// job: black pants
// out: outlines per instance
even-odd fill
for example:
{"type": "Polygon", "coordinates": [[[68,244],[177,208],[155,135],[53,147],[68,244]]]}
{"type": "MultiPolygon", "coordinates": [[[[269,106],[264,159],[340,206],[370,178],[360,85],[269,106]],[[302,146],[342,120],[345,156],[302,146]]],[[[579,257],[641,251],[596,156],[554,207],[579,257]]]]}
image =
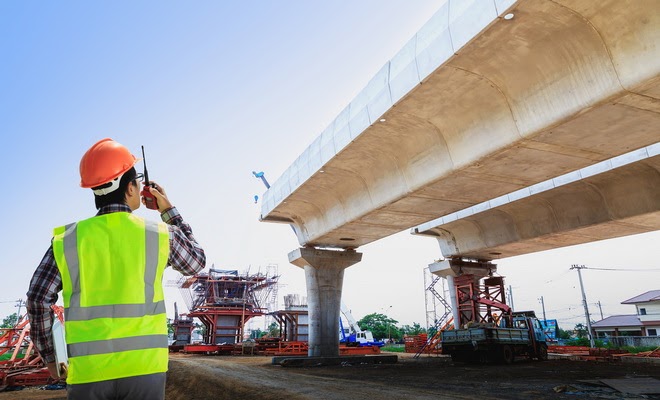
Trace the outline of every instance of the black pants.
{"type": "Polygon", "coordinates": [[[165,396],[166,373],[162,373],[152,374],[91,383],[81,384],[67,385],[67,400],[163,400],[165,396]]]}

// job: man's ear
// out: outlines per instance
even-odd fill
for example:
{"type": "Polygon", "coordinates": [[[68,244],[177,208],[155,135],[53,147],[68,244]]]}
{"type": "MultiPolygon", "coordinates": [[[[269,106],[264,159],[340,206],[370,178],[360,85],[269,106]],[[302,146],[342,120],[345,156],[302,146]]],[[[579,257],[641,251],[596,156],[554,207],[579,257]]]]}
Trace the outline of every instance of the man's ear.
{"type": "Polygon", "coordinates": [[[132,181],[127,187],[125,195],[126,200],[127,199],[135,195],[137,191],[138,193],[139,191],[139,187],[136,181],[132,181]]]}

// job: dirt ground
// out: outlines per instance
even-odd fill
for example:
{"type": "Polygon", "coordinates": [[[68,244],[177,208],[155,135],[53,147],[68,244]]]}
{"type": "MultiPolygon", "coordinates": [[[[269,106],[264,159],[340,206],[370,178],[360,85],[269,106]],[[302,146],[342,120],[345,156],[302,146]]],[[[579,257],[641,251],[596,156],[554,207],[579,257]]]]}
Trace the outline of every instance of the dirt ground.
{"type": "MultiPolygon", "coordinates": [[[[454,364],[449,358],[432,356],[414,359],[408,354],[400,354],[397,364],[291,368],[272,365],[272,357],[250,356],[235,357],[225,356],[202,356],[177,354],[170,357],[166,400],[223,399],[257,399],[268,400],[285,399],[289,400],[318,399],[340,400],[361,399],[575,399],[589,398],[608,399],[637,398],[660,399],[660,395],[626,395],[607,387],[587,384],[583,380],[650,377],[660,379],[660,365],[553,360],[544,362],[521,360],[509,366],[454,364]],[[557,393],[555,388],[564,392],[557,393]]],[[[25,389],[20,391],[0,393],[0,400],[12,399],[41,400],[66,398],[66,391],[49,391],[34,389],[25,389]]]]}

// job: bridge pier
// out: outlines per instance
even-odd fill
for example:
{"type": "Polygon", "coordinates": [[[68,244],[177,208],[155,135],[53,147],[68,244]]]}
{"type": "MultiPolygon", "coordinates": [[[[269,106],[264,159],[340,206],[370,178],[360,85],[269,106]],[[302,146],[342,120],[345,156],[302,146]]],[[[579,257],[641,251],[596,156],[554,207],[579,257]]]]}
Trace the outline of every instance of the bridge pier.
{"type": "Polygon", "coordinates": [[[446,259],[429,264],[429,269],[431,273],[446,279],[449,287],[450,303],[452,310],[452,315],[455,324],[460,320],[458,300],[456,294],[454,278],[465,274],[469,274],[473,275],[474,282],[478,284],[479,280],[490,275],[497,270],[497,265],[487,261],[474,261],[464,260],[459,257],[446,259]]]}
{"type": "Polygon", "coordinates": [[[292,264],[304,269],[306,281],[309,323],[309,344],[308,357],[331,357],[339,355],[339,327],[340,309],[344,270],[360,261],[363,253],[358,253],[353,250],[323,250],[305,247],[297,249],[288,254],[289,260],[292,264]]]}

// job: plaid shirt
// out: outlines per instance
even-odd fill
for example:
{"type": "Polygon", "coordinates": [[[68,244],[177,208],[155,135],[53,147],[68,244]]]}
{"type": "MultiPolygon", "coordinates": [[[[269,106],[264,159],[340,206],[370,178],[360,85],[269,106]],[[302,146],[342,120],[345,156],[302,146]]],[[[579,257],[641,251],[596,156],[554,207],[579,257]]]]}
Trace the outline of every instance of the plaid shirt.
{"type": "MultiPolygon", "coordinates": [[[[52,325],[53,313],[50,307],[58,300],[58,294],[62,289],[62,280],[54,256],[52,243],[33,275],[27,295],[27,311],[31,326],[30,333],[31,338],[42,357],[47,362],[55,362],[54,346],[52,339],[52,325]]],[[[195,240],[191,228],[182,218],[176,208],[172,207],[161,214],[161,219],[168,224],[170,249],[168,264],[184,275],[192,275],[199,272],[205,267],[206,259],[204,251],[195,240]]],[[[102,207],[98,212],[96,216],[116,212],[132,212],[126,204],[112,204],[102,207]]]]}

